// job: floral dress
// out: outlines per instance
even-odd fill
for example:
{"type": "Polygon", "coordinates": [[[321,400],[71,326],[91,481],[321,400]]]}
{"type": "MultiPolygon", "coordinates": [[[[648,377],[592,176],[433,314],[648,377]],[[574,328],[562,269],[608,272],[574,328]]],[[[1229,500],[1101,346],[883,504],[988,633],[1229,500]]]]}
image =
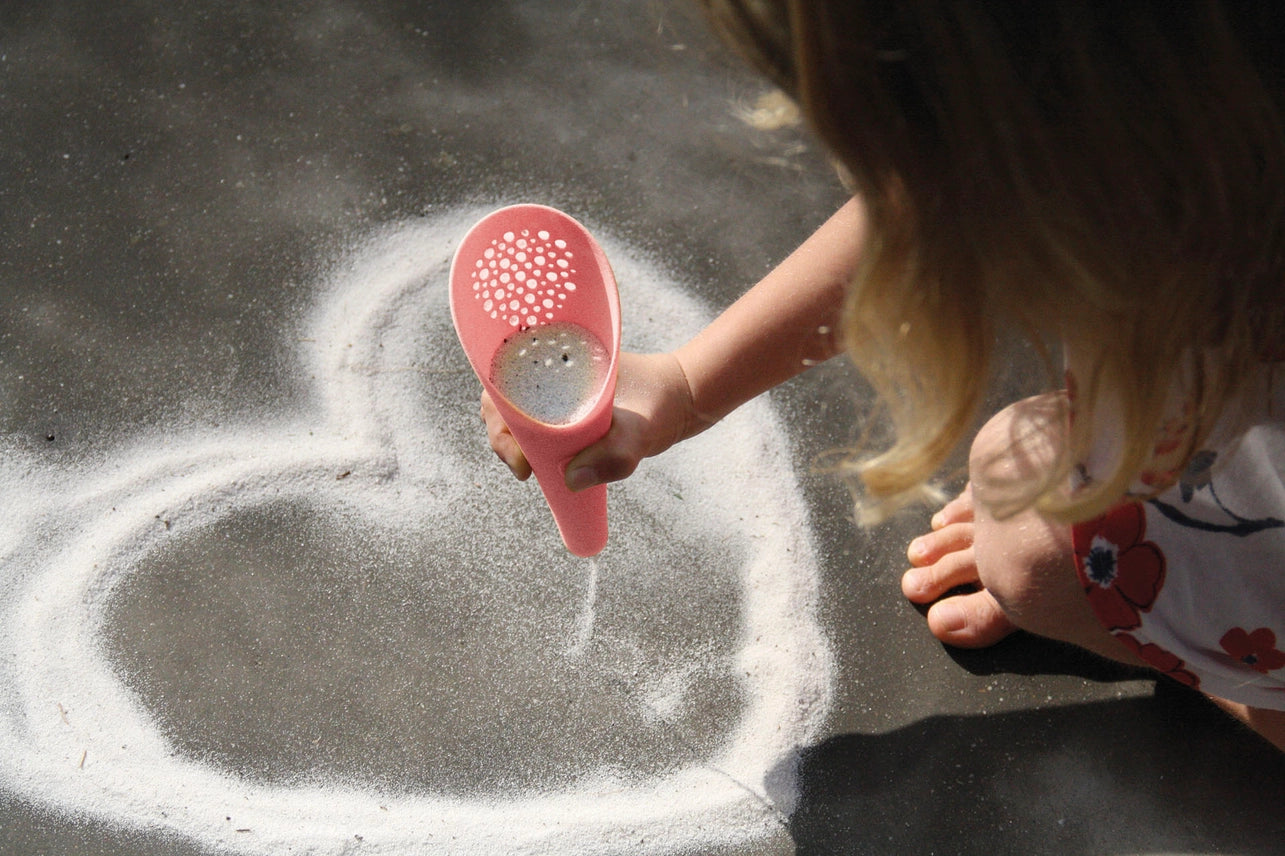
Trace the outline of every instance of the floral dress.
{"type": "MultiPolygon", "coordinates": [[[[1250,427],[1238,436],[1219,440],[1215,430],[1209,448],[1195,454],[1181,471],[1143,474],[1143,487],[1165,489],[1143,502],[1129,502],[1073,528],[1077,573],[1097,619],[1120,641],[1165,675],[1215,696],[1257,707],[1285,710],[1285,364],[1276,364],[1250,387],[1250,427]]],[[[1169,440],[1183,430],[1181,411],[1171,432],[1157,444],[1157,457],[1162,459],[1169,440]]]]}

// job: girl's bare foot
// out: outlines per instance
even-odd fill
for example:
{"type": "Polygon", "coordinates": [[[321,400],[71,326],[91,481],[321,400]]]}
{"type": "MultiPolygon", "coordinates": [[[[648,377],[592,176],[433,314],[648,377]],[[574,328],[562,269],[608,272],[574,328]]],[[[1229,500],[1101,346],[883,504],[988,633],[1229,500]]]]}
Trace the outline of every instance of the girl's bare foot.
{"type": "Polygon", "coordinates": [[[959,647],[975,648],[993,645],[1017,629],[991,593],[983,586],[978,569],[974,547],[975,524],[971,486],[943,508],[932,518],[932,531],[913,540],[907,551],[912,568],[902,576],[902,591],[911,602],[928,606],[926,617],[930,631],[942,642],[959,647]]]}
{"type": "MultiPolygon", "coordinates": [[[[912,540],[907,550],[911,568],[902,576],[902,591],[911,602],[927,606],[927,625],[938,640],[957,647],[978,648],[993,645],[1018,628],[1078,646],[1108,658],[1136,666],[1148,665],[1106,631],[1094,616],[1076,574],[1069,526],[1051,523],[1032,508],[1000,521],[975,499],[973,483],[931,518],[931,531],[912,540]]],[[[979,432],[970,457],[970,473],[1023,472],[1032,459],[1012,452],[1020,447],[1013,439],[1025,435],[1013,427],[1024,419],[1023,410],[1041,406],[1040,399],[1031,399],[1000,412],[979,432]]],[[[1212,700],[1281,749],[1285,751],[1285,711],[1256,709],[1210,696],[1212,700]]]]}
{"type": "Polygon", "coordinates": [[[981,428],[970,451],[970,485],[933,518],[931,531],[913,540],[907,551],[912,568],[903,575],[902,585],[905,596],[914,603],[927,605],[928,626],[936,638],[953,646],[975,648],[991,646],[1019,628],[1043,636],[1074,644],[1110,658],[1137,665],[1142,661],[1106,631],[1094,616],[1076,574],[1070,526],[1048,521],[1033,507],[998,520],[985,500],[988,495],[1004,496],[1009,486],[1041,477],[1054,457],[1057,436],[1049,430],[1062,410],[1057,396],[1043,396],[1021,401],[1001,411],[981,428]]]}

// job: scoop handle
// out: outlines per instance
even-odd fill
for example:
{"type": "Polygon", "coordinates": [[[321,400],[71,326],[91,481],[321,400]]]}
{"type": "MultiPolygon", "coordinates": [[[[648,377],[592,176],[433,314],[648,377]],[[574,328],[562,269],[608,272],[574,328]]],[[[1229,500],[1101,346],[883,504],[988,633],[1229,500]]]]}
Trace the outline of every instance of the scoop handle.
{"type": "Polygon", "coordinates": [[[604,436],[610,428],[612,415],[611,396],[605,396],[587,416],[570,425],[553,426],[536,421],[512,405],[487,381],[488,392],[517,443],[525,454],[553,516],[563,542],[569,551],[579,557],[591,557],[601,552],[608,540],[607,499],[606,485],[600,485],[573,493],[565,485],[565,467],[579,451],[604,436]]]}

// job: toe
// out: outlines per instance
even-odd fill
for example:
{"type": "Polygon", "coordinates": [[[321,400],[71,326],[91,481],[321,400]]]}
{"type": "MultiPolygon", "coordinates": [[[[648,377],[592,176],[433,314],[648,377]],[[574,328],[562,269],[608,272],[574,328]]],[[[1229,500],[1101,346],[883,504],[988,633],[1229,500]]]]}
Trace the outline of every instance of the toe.
{"type": "Polygon", "coordinates": [[[973,586],[979,582],[974,555],[971,547],[948,553],[934,563],[920,567],[912,567],[902,576],[902,590],[905,597],[913,603],[929,603],[945,595],[953,589],[963,586],[973,586]]]}
{"type": "Polygon", "coordinates": [[[974,515],[974,508],[970,484],[954,499],[941,508],[932,518],[931,525],[933,529],[937,530],[955,523],[972,522],[974,515]]]}
{"type": "Polygon", "coordinates": [[[974,593],[947,598],[936,603],[928,610],[927,619],[930,630],[937,639],[949,645],[965,648],[982,648],[995,644],[1016,630],[1016,626],[1010,621],[990,594],[983,590],[974,593]]]}
{"type": "Polygon", "coordinates": [[[973,538],[973,525],[969,523],[957,523],[923,534],[910,542],[907,551],[907,557],[913,566],[920,567],[934,563],[951,553],[960,551],[971,547],[973,538]]]}

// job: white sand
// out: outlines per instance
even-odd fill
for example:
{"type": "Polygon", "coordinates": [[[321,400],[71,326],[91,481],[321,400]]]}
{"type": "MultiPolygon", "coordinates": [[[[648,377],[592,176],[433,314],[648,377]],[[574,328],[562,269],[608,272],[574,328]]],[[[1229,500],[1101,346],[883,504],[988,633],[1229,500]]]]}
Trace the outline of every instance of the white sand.
{"type": "Polygon", "coordinates": [[[501,393],[517,408],[538,421],[553,425],[571,424],[581,418],[599,396],[606,379],[611,360],[606,348],[587,328],[567,322],[559,322],[536,327],[510,336],[497,350],[492,362],[491,379],[501,393]]]}
{"type": "MultiPolygon", "coordinates": [[[[142,559],[243,509],[287,497],[330,498],[382,519],[432,522],[483,552],[490,548],[457,509],[479,501],[477,483],[500,478],[473,409],[434,409],[411,392],[442,365],[458,366],[461,383],[469,376],[461,354],[425,353],[426,342],[451,343],[446,281],[452,247],[484,211],[466,210],[385,230],[352,251],[325,282],[307,328],[290,335],[300,342],[299,376],[316,384],[311,406],[302,412],[247,413],[242,424],[212,431],[148,436],[74,472],[46,469],[16,441],[0,437],[0,480],[7,494],[0,510],[0,787],[69,817],[84,814],[125,827],[178,833],[217,851],[250,854],[500,854],[689,853],[751,844],[758,853],[789,849],[782,821],[793,805],[789,765],[797,749],[816,737],[828,708],[834,669],[816,617],[818,574],[804,507],[789,466],[784,436],[766,402],[753,403],[715,428],[665,454],[614,491],[653,513],[644,524],[614,515],[615,532],[663,521],[673,537],[735,542],[742,551],[739,638],[731,642],[744,705],[728,717],[726,734],[711,753],[655,778],[622,780],[610,772],[516,799],[381,794],[375,786],[288,787],[250,779],[174,751],[106,655],[98,635],[112,592],[142,559]],[[459,435],[462,422],[477,434],[465,455],[442,438],[459,435]],[[433,329],[406,319],[432,319],[433,329]]],[[[600,235],[620,281],[627,349],[670,347],[699,328],[708,315],[666,273],[600,235]]],[[[660,672],[639,674],[629,696],[664,721],[682,712],[685,687],[712,666],[694,652],[660,672]]],[[[584,609],[559,650],[575,652],[596,632],[593,612],[608,582],[594,577],[579,594],[584,609]]],[[[633,573],[671,574],[638,556],[633,573]]],[[[529,537],[557,539],[553,528],[529,537]]]]}

